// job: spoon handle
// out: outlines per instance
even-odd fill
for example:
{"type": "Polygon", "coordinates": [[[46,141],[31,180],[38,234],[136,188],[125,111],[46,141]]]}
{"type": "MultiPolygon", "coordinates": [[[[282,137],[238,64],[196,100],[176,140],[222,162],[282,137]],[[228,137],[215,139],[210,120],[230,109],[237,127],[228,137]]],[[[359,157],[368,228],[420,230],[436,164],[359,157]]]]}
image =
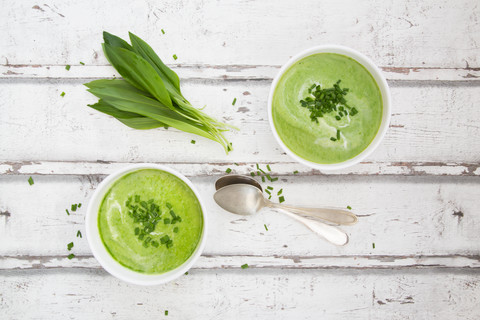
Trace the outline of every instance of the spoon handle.
{"type": "Polygon", "coordinates": [[[293,213],[298,214],[305,217],[322,219],[322,220],[341,225],[352,225],[356,223],[358,219],[356,215],[347,210],[338,208],[312,208],[300,207],[285,205],[270,202],[266,205],[270,207],[277,208],[287,210],[293,213]]]}
{"type": "Polygon", "coordinates": [[[321,222],[315,221],[302,217],[298,215],[285,210],[281,210],[281,212],[293,218],[302,223],[316,233],[331,243],[340,246],[347,244],[349,239],[347,234],[341,230],[336,227],[325,224],[321,222]]]}

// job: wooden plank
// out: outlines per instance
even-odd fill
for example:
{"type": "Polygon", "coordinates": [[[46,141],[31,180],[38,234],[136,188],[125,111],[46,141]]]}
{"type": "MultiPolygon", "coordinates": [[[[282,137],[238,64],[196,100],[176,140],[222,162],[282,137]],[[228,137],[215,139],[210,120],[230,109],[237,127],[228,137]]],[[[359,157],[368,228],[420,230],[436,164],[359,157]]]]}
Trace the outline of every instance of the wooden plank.
{"type": "Polygon", "coordinates": [[[480,9],[473,0],[412,2],[406,4],[393,0],[377,2],[362,2],[347,0],[304,1],[301,6],[288,0],[275,0],[256,2],[206,2],[201,0],[187,1],[170,0],[159,2],[151,0],[133,5],[129,0],[118,0],[114,6],[100,6],[93,0],[82,3],[71,1],[50,1],[42,5],[32,1],[22,1],[6,7],[0,13],[0,29],[4,38],[0,59],[5,64],[78,65],[81,60],[88,65],[105,65],[106,61],[101,52],[101,32],[105,30],[126,37],[128,31],[132,31],[144,38],[155,48],[168,63],[206,64],[215,65],[281,65],[291,56],[304,49],[320,44],[335,43],[349,46],[366,54],[378,65],[387,67],[426,68],[478,68],[480,64],[479,57],[480,26],[477,20],[480,9]],[[172,57],[173,53],[179,57],[176,62],[172,57]],[[164,36],[160,29],[167,31],[164,36]]]}
{"type": "MultiPolygon", "coordinates": [[[[209,105],[204,112],[238,127],[242,130],[225,134],[233,143],[235,150],[227,156],[218,143],[172,129],[132,130],[117,121],[85,106],[95,101],[94,97],[86,91],[79,80],[62,81],[52,80],[42,82],[16,81],[0,82],[0,95],[4,98],[0,104],[0,159],[7,161],[87,161],[141,162],[192,163],[192,153],[196,163],[252,163],[256,162],[285,163],[293,162],[280,148],[272,135],[267,118],[266,104],[270,83],[262,81],[247,82],[189,81],[184,84],[183,91],[195,106],[209,105]],[[237,97],[236,105],[232,107],[232,100],[237,97]],[[66,92],[65,98],[59,97],[62,91],[66,92]],[[198,141],[195,145],[190,144],[191,139],[198,141]]],[[[392,86],[393,106],[391,126],[382,144],[366,161],[377,163],[406,163],[404,171],[410,171],[409,163],[428,163],[446,167],[453,162],[453,171],[462,173],[465,166],[478,164],[480,151],[480,126],[477,121],[480,116],[480,110],[474,102],[480,100],[480,92],[475,85],[426,85],[417,86],[399,85],[392,86]]]]}
{"type": "Polygon", "coordinates": [[[480,301],[480,278],[478,272],[471,273],[424,270],[392,272],[388,270],[377,270],[370,272],[354,270],[262,270],[257,269],[208,271],[204,270],[195,270],[173,282],[155,287],[145,287],[130,285],[113,278],[101,270],[74,270],[3,271],[0,275],[0,283],[3,289],[0,298],[1,314],[7,318],[47,318],[51,319],[82,318],[94,319],[110,317],[125,319],[135,318],[140,314],[145,318],[204,319],[225,319],[250,318],[268,319],[346,319],[478,319],[478,305],[480,301]],[[41,308],[24,308],[33,301],[41,308]],[[168,309],[168,317],[163,315],[168,309]]]}
{"type": "MultiPolygon", "coordinates": [[[[264,168],[268,165],[272,168],[271,175],[292,176],[335,175],[401,175],[406,176],[423,175],[456,176],[480,176],[480,163],[404,162],[364,162],[347,169],[331,171],[321,171],[302,166],[295,162],[268,163],[253,163],[249,162],[235,163],[156,163],[171,167],[189,177],[194,176],[220,176],[225,174],[226,170],[230,168],[234,174],[249,174],[256,170],[256,164],[264,168]]],[[[118,162],[98,161],[94,162],[58,161],[0,161],[0,174],[9,175],[107,175],[132,164],[131,162],[118,162]]]]}
{"type": "MultiPolygon", "coordinates": [[[[192,268],[197,269],[241,269],[241,265],[248,264],[249,268],[268,269],[396,269],[451,268],[472,270],[480,268],[480,256],[469,256],[455,255],[437,256],[433,255],[419,256],[397,256],[389,255],[379,256],[375,255],[363,256],[354,255],[350,256],[281,256],[221,255],[214,256],[210,255],[202,255],[192,268]]],[[[71,260],[67,259],[67,255],[62,256],[0,256],[0,270],[57,269],[73,268],[92,269],[98,269],[102,267],[93,256],[77,256],[71,260]]]]}
{"type": "MultiPolygon", "coordinates": [[[[347,257],[345,261],[356,267],[355,256],[392,256],[392,261],[380,262],[388,265],[412,263],[411,256],[421,256],[438,256],[472,256],[459,265],[470,266],[479,251],[480,235],[476,227],[480,224],[478,205],[480,191],[478,177],[450,177],[318,176],[280,177],[279,181],[272,183],[263,183],[263,187],[273,185],[275,194],[281,187],[287,203],[313,207],[322,205],[342,207],[351,206],[360,219],[358,225],[341,228],[349,234],[350,242],[345,247],[338,247],[328,244],[304,226],[277,212],[265,209],[261,214],[245,217],[227,213],[217,206],[213,199],[215,176],[191,177],[207,207],[210,230],[204,255],[209,256],[221,256],[298,257],[307,261],[310,256],[314,265],[325,263],[321,257],[347,257]],[[405,261],[395,256],[405,256],[405,261]]],[[[68,242],[75,242],[74,254],[87,257],[91,255],[86,238],[76,238],[77,229],[84,233],[84,217],[88,200],[102,177],[98,176],[34,176],[35,185],[29,186],[26,176],[6,175],[0,177],[0,229],[5,231],[0,234],[0,256],[41,256],[63,257],[71,253],[65,249],[68,242]],[[65,210],[78,201],[84,205],[77,212],[67,215],[65,210]]],[[[278,262],[287,261],[286,257],[278,262]]]]}
{"type": "MultiPolygon", "coordinates": [[[[99,66],[95,65],[91,66],[76,65],[72,66],[68,72],[63,65],[0,65],[0,79],[97,79],[119,77],[119,74],[110,66],[99,66]]],[[[169,66],[173,69],[181,76],[182,80],[196,80],[200,79],[211,80],[273,80],[279,71],[281,66],[254,65],[198,65],[177,64],[169,66]]],[[[480,81],[480,68],[429,68],[415,67],[411,68],[405,67],[381,67],[383,73],[387,80],[392,81],[465,81],[469,82],[476,81],[480,81]]]]}

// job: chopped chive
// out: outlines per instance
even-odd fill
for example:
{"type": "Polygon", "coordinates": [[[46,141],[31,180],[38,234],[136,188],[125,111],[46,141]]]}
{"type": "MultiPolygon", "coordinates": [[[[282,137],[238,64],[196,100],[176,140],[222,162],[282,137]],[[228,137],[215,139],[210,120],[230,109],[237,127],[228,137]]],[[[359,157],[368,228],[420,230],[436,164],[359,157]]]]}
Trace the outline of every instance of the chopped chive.
{"type": "Polygon", "coordinates": [[[165,218],[164,220],[164,224],[170,224],[171,222],[172,221],[168,218],[165,218]]]}
{"type": "Polygon", "coordinates": [[[268,231],[268,229],[266,225],[267,224],[264,224],[265,230],[268,231]]]}
{"type": "Polygon", "coordinates": [[[232,105],[236,105],[235,104],[237,100],[237,98],[234,98],[233,103],[232,101],[232,105]]]}
{"type": "Polygon", "coordinates": [[[249,265],[248,264],[245,264],[241,265],[242,270],[243,269],[245,269],[249,268],[249,265]]]}
{"type": "Polygon", "coordinates": [[[279,203],[281,203],[285,201],[285,200],[284,196],[280,196],[279,199],[279,203]]]}
{"type": "Polygon", "coordinates": [[[268,188],[266,189],[273,190],[273,187],[269,186],[266,187],[268,188]]]}
{"type": "Polygon", "coordinates": [[[195,140],[191,140],[191,144],[195,144],[197,142],[195,140]]]}
{"type": "Polygon", "coordinates": [[[331,137],[330,140],[332,141],[336,141],[337,139],[333,137],[331,137]]]}
{"type": "Polygon", "coordinates": [[[81,208],[82,204],[80,203],[78,203],[78,208],[81,208]]]}
{"type": "Polygon", "coordinates": [[[278,180],[278,177],[274,177],[276,178],[273,178],[269,181],[274,182],[278,180]]]}
{"type": "Polygon", "coordinates": [[[235,166],[239,166],[239,164],[238,163],[234,163],[235,166]]]}
{"type": "Polygon", "coordinates": [[[230,173],[232,170],[233,169],[227,168],[226,171],[226,173],[230,173]]]}
{"type": "Polygon", "coordinates": [[[71,67],[70,65],[66,65],[65,68],[68,72],[69,71],[71,67]]]}
{"type": "Polygon", "coordinates": [[[136,227],[134,231],[135,236],[136,235],[139,235],[140,231],[139,227],[136,227]]]}
{"type": "Polygon", "coordinates": [[[73,254],[70,254],[66,257],[71,260],[72,259],[76,256],[72,253],[73,254]]]}
{"type": "Polygon", "coordinates": [[[178,233],[179,229],[178,227],[175,227],[173,230],[174,233],[178,233]]]}
{"type": "Polygon", "coordinates": [[[79,63],[82,65],[84,65],[86,64],[80,61],[79,63]]]}
{"type": "Polygon", "coordinates": [[[161,29],[162,34],[166,34],[165,33],[164,29],[161,29]]]}
{"type": "Polygon", "coordinates": [[[152,241],[151,244],[153,247],[158,247],[159,245],[160,244],[156,241],[152,241]]]}
{"type": "Polygon", "coordinates": [[[66,96],[65,95],[65,92],[63,92],[59,95],[62,97],[66,96]]]}
{"type": "Polygon", "coordinates": [[[272,196],[270,195],[268,198],[268,200],[270,200],[272,196]]]}
{"type": "Polygon", "coordinates": [[[282,194],[283,190],[283,189],[284,188],[280,189],[277,193],[278,197],[279,196],[282,194]]]}
{"type": "Polygon", "coordinates": [[[66,210],[65,208],[67,215],[70,215],[70,213],[67,208],[66,210]]]}
{"type": "Polygon", "coordinates": [[[173,54],[174,61],[175,60],[179,59],[178,58],[176,54],[173,54]]]}
{"type": "Polygon", "coordinates": [[[268,171],[272,171],[269,165],[267,164],[266,166],[268,171]]]}
{"type": "Polygon", "coordinates": [[[67,244],[67,248],[69,252],[74,246],[74,243],[72,242],[71,242],[67,244]]]}
{"type": "Polygon", "coordinates": [[[260,168],[257,162],[256,165],[257,170],[260,170],[260,168]]]}
{"type": "Polygon", "coordinates": [[[374,250],[375,248],[375,243],[372,243],[372,246],[374,250]]]}
{"type": "Polygon", "coordinates": [[[253,177],[256,175],[254,174],[256,173],[252,172],[249,174],[253,177]]]}
{"type": "Polygon", "coordinates": [[[82,234],[80,230],[78,230],[76,236],[82,238],[82,234]]]}
{"type": "MultiPolygon", "coordinates": [[[[168,310],[165,310],[165,316],[168,316],[168,310]]],[[[163,29],[162,30],[163,32],[163,29]]]]}
{"type": "Polygon", "coordinates": [[[261,175],[260,171],[258,171],[256,172],[257,176],[260,176],[261,175]]]}
{"type": "Polygon", "coordinates": [[[183,273],[186,275],[188,275],[188,272],[183,273]]]}
{"type": "Polygon", "coordinates": [[[272,181],[272,179],[270,175],[269,174],[265,174],[265,177],[270,181],[272,181]]]}
{"type": "Polygon", "coordinates": [[[299,173],[299,172],[300,171],[296,170],[292,173],[295,175],[299,173]]]}
{"type": "Polygon", "coordinates": [[[348,205],[347,208],[347,209],[351,210],[352,208],[352,207],[348,205]]]}
{"type": "Polygon", "coordinates": [[[71,207],[71,211],[75,212],[77,210],[77,206],[79,205],[75,204],[72,204],[71,207]]]}
{"type": "Polygon", "coordinates": [[[340,140],[340,130],[337,129],[336,138],[338,140],[340,140]]]}
{"type": "Polygon", "coordinates": [[[166,205],[166,206],[168,209],[172,209],[172,205],[171,204],[167,202],[166,205]]]}
{"type": "Polygon", "coordinates": [[[263,190],[268,194],[271,195],[271,192],[267,189],[263,190]]]}
{"type": "Polygon", "coordinates": [[[30,176],[28,180],[28,182],[30,186],[34,184],[34,181],[32,177],[30,176]]]}
{"type": "Polygon", "coordinates": [[[263,183],[264,181],[265,183],[265,177],[263,176],[261,178],[263,183]]]}

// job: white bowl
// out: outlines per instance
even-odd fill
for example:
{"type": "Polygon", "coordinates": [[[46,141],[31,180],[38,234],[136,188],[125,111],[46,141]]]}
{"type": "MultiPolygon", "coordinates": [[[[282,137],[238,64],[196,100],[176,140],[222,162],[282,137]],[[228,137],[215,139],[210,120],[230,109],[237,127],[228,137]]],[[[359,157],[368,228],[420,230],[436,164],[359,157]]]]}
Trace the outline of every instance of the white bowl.
{"type": "Polygon", "coordinates": [[[117,171],[110,175],[99,184],[92,197],[87,208],[86,219],[86,236],[91,249],[94,256],[104,269],[114,276],[124,281],[139,285],[157,285],[171,281],[182,275],[191,268],[201,254],[205,245],[207,229],[207,217],[205,207],[194,185],[184,176],[178,172],[162,165],[150,164],[135,164],[117,171]],[[99,234],[98,221],[98,216],[99,208],[107,191],[108,191],[115,181],[126,174],[141,169],[158,169],[172,174],[179,178],[189,186],[197,198],[201,207],[203,218],[203,226],[201,238],[193,254],[180,266],[163,274],[145,274],[133,271],[122,265],[111,256],[105,247],[99,234]]]}
{"type": "Polygon", "coordinates": [[[336,45],[324,45],[311,48],[301,52],[293,57],[282,67],[277,75],[274,79],[270,91],[268,101],[268,115],[271,129],[277,141],[287,154],[297,161],[312,168],[322,170],[334,170],[347,168],[360,162],[373,152],[378,146],[384,137],[390,123],[391,105],[391,94],[387,82],[379,68],[368,58],[359,52],[347,47],[336,45]],[[383,109],[382,120],[378,132],[368,147],[355,157],[339,163],[327,164],[316,163],[302,158],[289,149],[280,138],[273,122],[272,110],[273,106],[272,102],[275,89],[279,81],[285,72],[296,62],[306,57],[318,53],[334,53],[344,55],[353,59],[361,64],[368,70],[375,80],[381,92],[383,104],[383,109]]]}

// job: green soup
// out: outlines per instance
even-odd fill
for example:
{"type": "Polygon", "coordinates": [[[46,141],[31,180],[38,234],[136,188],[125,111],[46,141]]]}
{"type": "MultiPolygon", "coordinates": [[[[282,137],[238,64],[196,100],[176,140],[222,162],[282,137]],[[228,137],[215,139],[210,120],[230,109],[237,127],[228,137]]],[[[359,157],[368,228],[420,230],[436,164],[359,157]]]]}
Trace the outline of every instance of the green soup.
{"type": "Polygon", "coordinates": [[[142,169],[130,173],[118,179],[107,192],[99,209],[98,226],[101,238],[107,250],[116,261],[128,268],[138,272],[150,274],[160,274],[174,269],[182,264],[193,254],[201,238],[203,226],[203,217],[200,204],[194,193],[187,184],[174,175],[164,171],[155,169],[142,169]]]}
{"type": "Polygon", "coordinates": [[[280,79],[275,89],[272,104],[273,123],[279,136],[285,145],[293,152],[302,158],[320,164],[340,163],[356,156],[366,149],[378,132],[382,119],[383,106],[381,93],[372,75],[358,62],[346,56],[332,53],[321,53],[309,56],[298,61],[289,68],[280,79]],[[357,109],[358,113],[353,116],[347,116],[337,120],[333,112],[318,118],[318,123],[311,120],[309,109],[301,107],[299,101],[310,95],[308,91],[313,84],[320,84],[322,88],[332,87],[339,80],[341,80],[341,87],[350,89],[345,97],[348,105],[357,109]],[[341,139],[337,141],[332,141],[331,137],[336,137],[338,129],[341,133],[341,139]]]}

